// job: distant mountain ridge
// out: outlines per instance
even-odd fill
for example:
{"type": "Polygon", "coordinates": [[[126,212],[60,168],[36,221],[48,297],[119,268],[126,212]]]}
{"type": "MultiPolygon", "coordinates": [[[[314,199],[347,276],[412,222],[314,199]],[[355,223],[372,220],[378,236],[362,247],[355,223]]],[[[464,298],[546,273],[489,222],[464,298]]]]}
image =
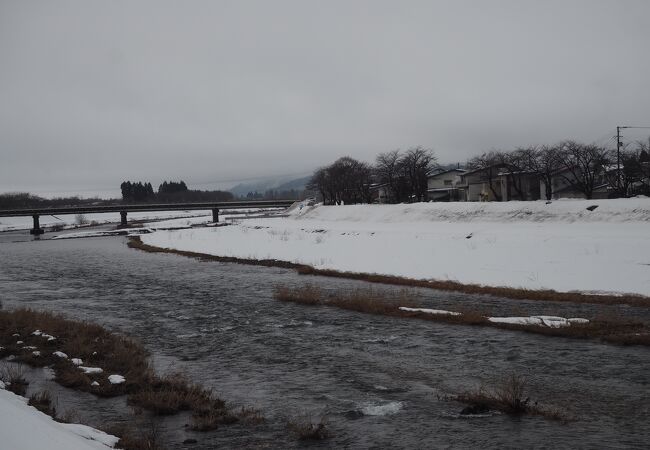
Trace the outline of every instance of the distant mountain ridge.
{"type": "Polygon", "coordinates": [[[288,177],[276,178],[271,178],[252,183],[239,183],[228,190],[236,197],[245,197],[250,192],[263,194],[269,190],[274,190],[279,192],[293,190],[300,191],[304,190],[306,185],[312,176],[310,175],[293,179],[288,177]]]}

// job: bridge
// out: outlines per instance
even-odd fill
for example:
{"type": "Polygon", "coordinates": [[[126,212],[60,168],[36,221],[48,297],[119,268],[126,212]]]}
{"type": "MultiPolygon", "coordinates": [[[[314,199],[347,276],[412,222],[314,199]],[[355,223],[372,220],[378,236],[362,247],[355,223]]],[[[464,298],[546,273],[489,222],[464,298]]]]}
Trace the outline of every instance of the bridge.
{"type": "Polygon", "coordinates": [[[16,217],[33,216],[33,227],[29,234],[39,235],[44,233],[39,221],[40,216],[53,215],[104,213],[110,213],[119,212],[121,217],[121,226],[127,226],[127,212],[167,211],[212,210],[213,222],[219,222],[219,209],[237,209],[252,208],[256,209],[273,208],[285,208],[291,206],[296,200],[270,200],[266,201],[215,202],[189,203],[153,204],[133,204],[117,205],[83,206],[48,208],[0,210],[0,217],[16,217]]]}

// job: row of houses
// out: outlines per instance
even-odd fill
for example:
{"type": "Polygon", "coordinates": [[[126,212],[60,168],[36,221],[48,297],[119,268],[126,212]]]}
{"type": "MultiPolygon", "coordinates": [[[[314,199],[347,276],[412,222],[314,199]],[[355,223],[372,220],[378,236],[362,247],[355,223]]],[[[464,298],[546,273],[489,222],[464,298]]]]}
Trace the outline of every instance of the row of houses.
{"type": "MultiPolygon", "coordinates": [[[[534,173],[525,171],[514,173],[509,171],[504,167],[495,167],[486,169],[479,169],[468,171],[458,168],[435,172],[428,176],[428,195],[430,201],[487,201],[538,200],[546,197],[546,185],[544,180],[534,173]]],[[[565,198],[584,198],[584,193],[575,187],[571,182],[572,175],[566,171],[559,171],[550,178],[550,193],[552,199],[565,198]]],[[[609,179],[607,172],[602,172],[595,181],[592,198],[607,198],[614,188],[607,183],[609,179]]]]}
{"type": "MultiPolygon", "coordinates": [[[[428,200],[433,201],[487,201],[538,200],[546,197],[546,185],[544,180],[540,178],[538,174],[523,171],[514,173],[509,171],[504,167],[497,166],[486,169],[466,170],[458,168],[439,171],[433,173],[428,176],[428,200]]],[[[584,193],[575,187],[575,183],[571,183],[572,174],[567,171],[559,171],[550,178],[550,193],[552,199],[565,198],[584,198],[584,193]]],[[[604,171],[595,180],[592,198],[608,198],[614,188],[607,182],[613,178],[608,177],[608,173],[604,171]]]]}
{"type": "MultiPolygon", "coordinates": [[[[537,200],[546,198],[546,184],[536,173],[522,171],[515,173],[508,171],[506,167],[495,166],[490,168],[483,168],[470,171],[458,168],[434,171],[428,177],[428,183],[427,196],[429,201],[498,201],[521,200],[537,200]]],[[[576,188],[570,181],[572,176],[565,171],[560,171],[551,177],[551,187],[550,191],[552,199],[565,198],[584,198],[584,193],[576,188]]],[[[603,172],[595,181],[592,198],[608,198],[614,188],[608,183],[608,172],[603,172]]],[[[374,185],[375,201],[379,203],[386,203],[387,195],[386,185],[374,185]]]]}

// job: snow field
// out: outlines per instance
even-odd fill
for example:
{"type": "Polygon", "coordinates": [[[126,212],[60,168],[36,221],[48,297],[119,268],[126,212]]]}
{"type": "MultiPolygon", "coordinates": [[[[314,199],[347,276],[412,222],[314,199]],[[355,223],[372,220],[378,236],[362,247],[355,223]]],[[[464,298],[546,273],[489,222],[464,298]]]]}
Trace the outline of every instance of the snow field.
{"type": "Polygon", "coordinates": [[[650,296],[650,198],[582,201],[483,203],[428,203],[401,205],[365,205],[308,207],[287,218],[259,219],[221,228],[160,231],[140,237],[144,243],[160,247],[222,256],[255,259],[274,259],[309,265],[319,269],[382,274],[419,279],[449,280],[469,284],[531,289],[551,289],[563,292],[628,293],[650,296]],[[593,205],[599,205],[593,212],[585,208],[593,205]]]}

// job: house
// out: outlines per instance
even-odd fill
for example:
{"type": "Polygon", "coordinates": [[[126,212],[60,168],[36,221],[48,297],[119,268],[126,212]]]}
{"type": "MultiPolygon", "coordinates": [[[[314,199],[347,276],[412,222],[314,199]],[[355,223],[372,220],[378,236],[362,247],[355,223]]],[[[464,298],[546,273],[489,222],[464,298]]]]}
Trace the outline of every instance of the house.
{"type": "Polygon", "coordinates": [[[459,198],[465,201],[499,201],[522,200],[538,200],[540,196],[540,184],[538,175],[533,172],[525,171],[513,171],[507,166],[500,163],[490,166],[472,170],[460,174],[460,180],[456,186],[460,193],[459,198]]]}
{"type": "Polygon", "coordinates": [[[427,178],[427,197],[429,201],[464,201],[464,191],[459,190],[458,186],[461,180],[461,175],[467,172],[463,169],[455,168],[453,169],[445,170],[432,173],[427,178]]]}
{"type": "Polygon", "coordinates": [[[501,185],[502,181],[498,174],[506,167],[502,165],[494,165],[492,166],[467,171],[460,175],[460,180],[457,187],[460,192],[460,198],[464,201],[501,201],[501,185]]]}
{"type": "MultiPolygon", "coordinates": [[[[561,169],[551,176],[551,199],[572,198],[584,199],[585,195],[583,191],[575,187],[576,182],[575,179],[576,175],[569,169],[561,169]]],[[[616,179],[615,173],[612,177],[608,177],[614,169],[609,168],[597,175],[594,184],[592,195],[592,199],[604,199],[609,198],[612,193],[615,189],[609,182],[612,178],[616,179]]],[[[539,180],[540,192],[546,192],[546,185],[544,180],[539,180]]]]}
{"type": "Polygon", "coordinates": [[[372,183],[369,187],[370,194],[372,203],[388,203],[388,183],[372,183]]]}
{"type": "Polygon", "coordinates": [[[519,200],[523,200],[527,201],[540,199],[540,192],[542,192],[540,184],[540,178],[538,174],[528,171],[504,171],[498,173],[497,177],[499,181],[501,190],[501,201],[519,200]]]}

